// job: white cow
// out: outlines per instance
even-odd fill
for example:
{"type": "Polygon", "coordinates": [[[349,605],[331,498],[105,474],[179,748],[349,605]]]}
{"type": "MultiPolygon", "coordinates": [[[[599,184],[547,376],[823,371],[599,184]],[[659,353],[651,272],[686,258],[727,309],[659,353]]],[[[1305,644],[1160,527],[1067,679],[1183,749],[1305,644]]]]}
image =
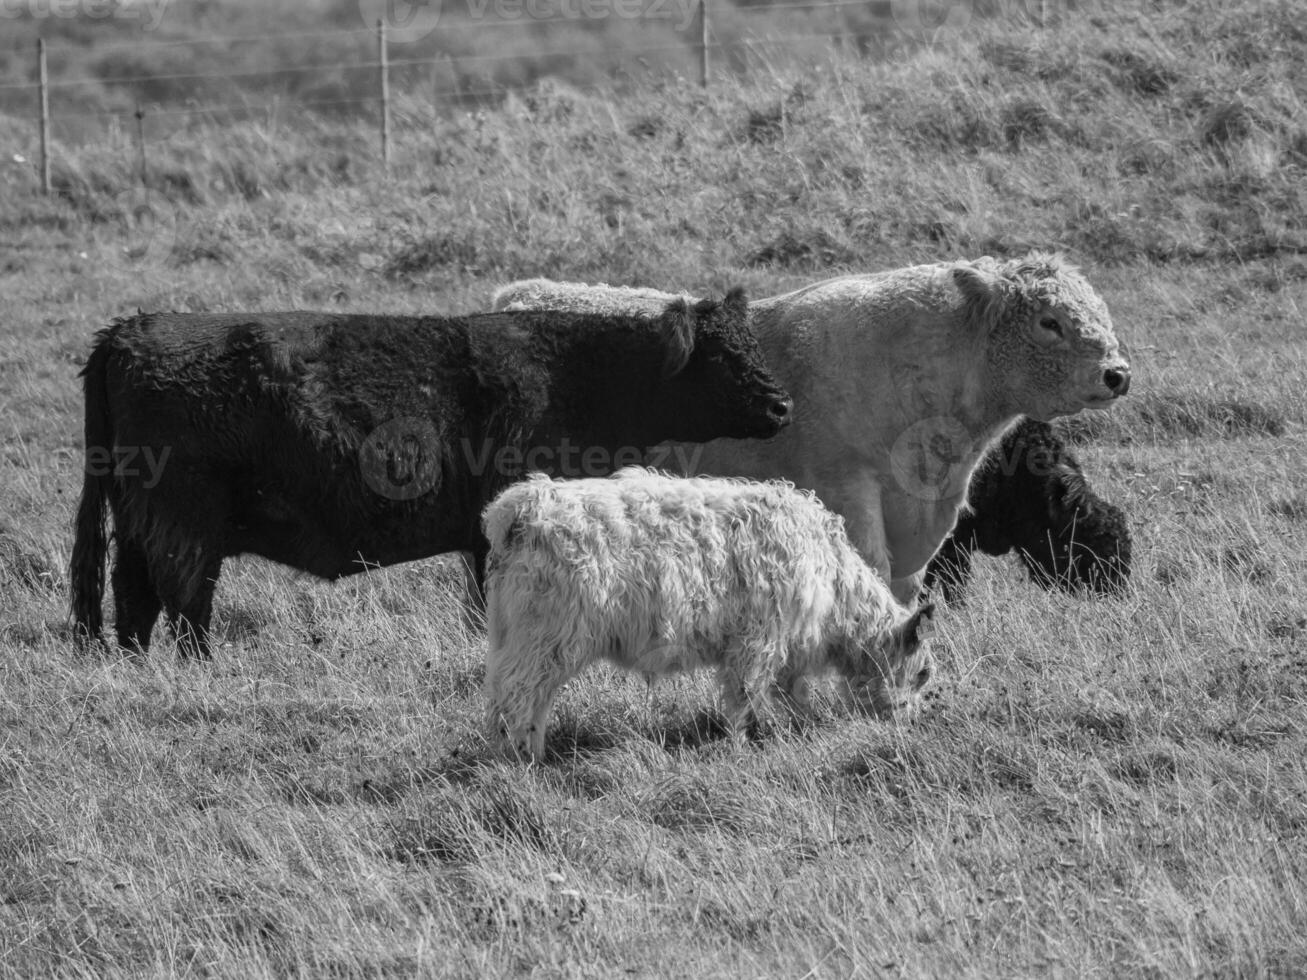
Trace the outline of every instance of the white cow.
{"type": "MultiPolygon", "coordinates": [[[[826,505],[844,517],[853,546],[888,579],[902,602],[916,595],[925,566],[955,524],[971,474],[987,447],[1023,414],[1043,420],[1110,405],[1128,390],[1130,375],[1105,305],[1080,273],[1057,256],[1035,254],[1002,263],[991,258],[917,266],[881,273],[834,278],[750,303],[750,322],[770,366],[796,401],[793,425],[769,442],[723,440],[649,457],[660,465],[689,459],[688,471],[762,479],[783,478],[815,491],[826,505]]],[[[502,287],[494,297],[495,308],[549,308],[657,311],[671,295],[654,290],[528,280],[502,287]]]]}
{"type": "Polygon", "coordinates": [[[934,662],[922,639],[934,606],[908,612],[848,543],[841,520],[811,495],[787,483],[676,477],[633,466],[608,479],[554,480],[540,473],[504,491],[484,512],[483,527],[490,543],[487,578],[488,649],[486,675],[489,723],[520,753],[539,760],[543,753],[546,721],[559,688],[588,665],[602,659],[652,675],[702,666],[716,666],[723,687],[725,711],[737,731],[765,711],[773,687],[795,711],[807,706],[806,677],[832,671],[849,679],[855,700],[883,717],[910,705],[933,676],[934,662]]]}

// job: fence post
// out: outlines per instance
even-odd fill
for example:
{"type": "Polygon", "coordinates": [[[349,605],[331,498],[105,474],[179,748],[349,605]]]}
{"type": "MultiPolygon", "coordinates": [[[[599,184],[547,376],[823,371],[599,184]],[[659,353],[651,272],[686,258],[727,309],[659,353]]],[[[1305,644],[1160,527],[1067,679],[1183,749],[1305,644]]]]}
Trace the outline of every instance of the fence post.
{"type": "Polygon", "coordinates": [[[148,194],[148,169],[145,142],[144,123],[145,113],[138,102],[134,115],[137,124],[136,131],[138,147],[140,176],[142,185],[148,194]]]}
{"type": "Polygon", "coordinates": [[[701,87],[707,88],[709,76],[709,21],[707,0],[699,0],[699,22],[700,30],[699,53],[699,78],[701,87]]]}
{"type": "Polygon", "coordinates": [[[381,108],[380,133],[383,168],[389,175],[390,163],[390,147],[389,142],[390,120],[390,106],[386,28],[384,20],[378,18],[379,73],[381,108]]]}
{"type": "Polygon", "coordinates": [[[39,110],[40,163],[42,192],[47,195],[51,193],[51,166],[49,148],[49,111],[47,59],[44,38],[38,38],[39,110]]]}

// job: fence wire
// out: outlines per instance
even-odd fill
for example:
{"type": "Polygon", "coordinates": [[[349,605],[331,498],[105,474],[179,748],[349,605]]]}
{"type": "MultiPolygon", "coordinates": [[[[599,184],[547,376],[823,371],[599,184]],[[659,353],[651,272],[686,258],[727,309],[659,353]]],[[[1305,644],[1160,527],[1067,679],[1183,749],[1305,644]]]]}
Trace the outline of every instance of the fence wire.
{"type": "MultiPolygon", "coordinates": [[[[342,73],[376,72],[376,93],[317,98],[280,97],[182,105],[153,103],[118,109],[58,109],[40,118],[44,157],[49,158],[48,136],[51,123],[104,119],[197,118],[239,114],[246,117],[298,109],[325,109],[349,107],[378,107],[384,117],[392,107],[383,92],[382,76],[398,70],[443,68],[457,71],[464,65],[497,65],[515,62],[529,64],[540,58],[602,59],[612,53],[611,36],[588,45],[534,51],[456,54],[445,51],[422,57],[389,57],[390,51],[403,51],[404,45],[391,43],[383,56],[262,68],[237,67],[223,71],[164,71],[112,77],[81,75],[46,80],[43,91],[40,81],[0,83],[0,94],[31,94],[34,104],[47,106],[51,92],[67,93],[91,86],[111,90],[168,82],[198,82],[323,74],[338,82],[342,73]]],[[[88,48],[70,44],[45,46],[47,64],[51,56],[84,59],[86,55],[129,51],[147,56],[156,51],[256,44],[284,45],[296,42],[369,39],[377,55],[381,32],[373,28],[318,30],[113,42],[88,48]]],[[[700,20],[677,41],[623,46],[618,51],[625,58],[679,52],[700,59],[702,84],[707,85],[709,52],[772,48],[845,39],[848,32],[808,31],[776,36],[748,36],[726,41],[716,40],[700,20]]],[[[868,5],[870,0],[797,0],[775,4],[730,8],[735,18],[748,22],[768,13],[837,10],[868,5]]],[[[423,99],[454,102],[502,97],[517,87],[509,84],[485,86],[483,78],[481,87],[423,88],[417,94],[423,99]]],[[[478,31],[539,24],[572,24],[579,18],[561,17],[545,19],[454,21],[439,24],[440,33],[478,31]]],[[[388,150],[388,137],[382,136],[383,156],[388,150]]],[[[704,0],[699,0],[699,17],[705,14],[704,0]]],[[[34,58],[32,75],[38,75],[34,58]]]]}

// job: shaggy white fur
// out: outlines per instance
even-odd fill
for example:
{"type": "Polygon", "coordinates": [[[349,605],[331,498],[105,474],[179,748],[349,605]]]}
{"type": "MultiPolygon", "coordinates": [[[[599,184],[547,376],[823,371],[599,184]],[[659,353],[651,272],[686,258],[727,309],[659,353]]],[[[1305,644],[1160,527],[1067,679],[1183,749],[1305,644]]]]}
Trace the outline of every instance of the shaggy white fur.
{"type": "Polygon", "coordinates": [[[831,670],[849,679],[855,698],[881,717],[908,706],[931,678],[935,666],[924,637],[933,606],[910,613],[849,545],[841,519],[824,508],[814,495],[782,482],[677,478],[639,467],[623,469],[609,479],[555,481],[538,474],[505,490],[485,511],[482,523],[491,547],[487,578],[489,642],[486,676],[489,722],[520,754],[541,758],[547,717],[561,685],[597,659],[654,675],[704,666],[717,667],[728,718],[737,730],[766,710],[772,688],[796,711],[807,706],[806,677],[831,670]]]}
{"type": "MultiPolygon", "coordinates": [[[[760,479],[787,479],[818,494],[825,504],[844,517],[852,544],[891,584],[895,595],[906,602],[917,593],[924,568],[955,524],[972,473],[986,449],[1023,415],[1045,420],[1091,408],[1106,408],[1128,388],[1128,372],[1106,307],[1080,272],[1057,256],[1033,254],[1021,259],[942,263],[832,279],[750,303],[750,324],[774,373],[795,399],[793,424],[772,440],[716,440],[694,454],[682,448],[661,458],[697,459],[696,472],[760,479]]],[[[589,309],[657,314],[675,295],[654,290],[536,280],[513,283],[495,293],[495,308],[589,309]]]]}

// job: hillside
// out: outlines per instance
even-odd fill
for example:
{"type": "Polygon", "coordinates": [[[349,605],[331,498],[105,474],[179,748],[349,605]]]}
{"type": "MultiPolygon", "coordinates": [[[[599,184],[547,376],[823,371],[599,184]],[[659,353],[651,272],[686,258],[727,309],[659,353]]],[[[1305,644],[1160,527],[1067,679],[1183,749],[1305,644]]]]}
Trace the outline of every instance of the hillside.
{"type": "MultiPolygon", "coordinates": [[[[877,60],[830,48],[792,60],[755,53],[708,88],[652,68],[624,77],[540,77],[464,112],[399,79],[390,175],[380,168],[375,117],[265,107],[266,90],[250,89],[257,113],[147,114],[148,195],[129,124],[92,143],[58,136],[54,196],[40,196],[27,103],[0,105],[0,293],[5,299],[0,400],[0,976],[152,976],[1295,976],[1307,971],[1304,835],[1307,831],[1307,433],[1307,30],[1292,3],[1169,3],[1057,11],[1046,26],[1001,10],[877,60]],[[898,725],[853,716],[827,696],[812,727],[741,747],[721,737],[707,676],[658,685],[597,670],[565,691],[547,764],[532,770],[491,760],[481,736],[481,638],[462,624],[457,571],[445,560],[422,561],[327,587],[253,560],[233,562],[218,590],[214,663],[178,663],[166,638],[145,658],[75,656],[68,637],[64,575],[81,463],[80,367],[93,330],[127,311],[303,308],[445,312],[483,308],[497,283],[534,274],[717,292],[739,281],[759,297],[840,272],[1037,248],[1064,250],[1105,296],[1130,353],[1135,385],[1120,409],[1070,423],[1090,482],[1127,511],[1136,543],[1133,587],[1119,601],[1046,594],[1006,561],[983,561],[969,602],[942,614],[936,645],[943,680],[929,710],[898,725]]],[[[234,34],[252,25],[236,20],[192,28],[234,34]]],[[[88,112],[113,105],[112,95],[91,93],[88,112]]]]}

